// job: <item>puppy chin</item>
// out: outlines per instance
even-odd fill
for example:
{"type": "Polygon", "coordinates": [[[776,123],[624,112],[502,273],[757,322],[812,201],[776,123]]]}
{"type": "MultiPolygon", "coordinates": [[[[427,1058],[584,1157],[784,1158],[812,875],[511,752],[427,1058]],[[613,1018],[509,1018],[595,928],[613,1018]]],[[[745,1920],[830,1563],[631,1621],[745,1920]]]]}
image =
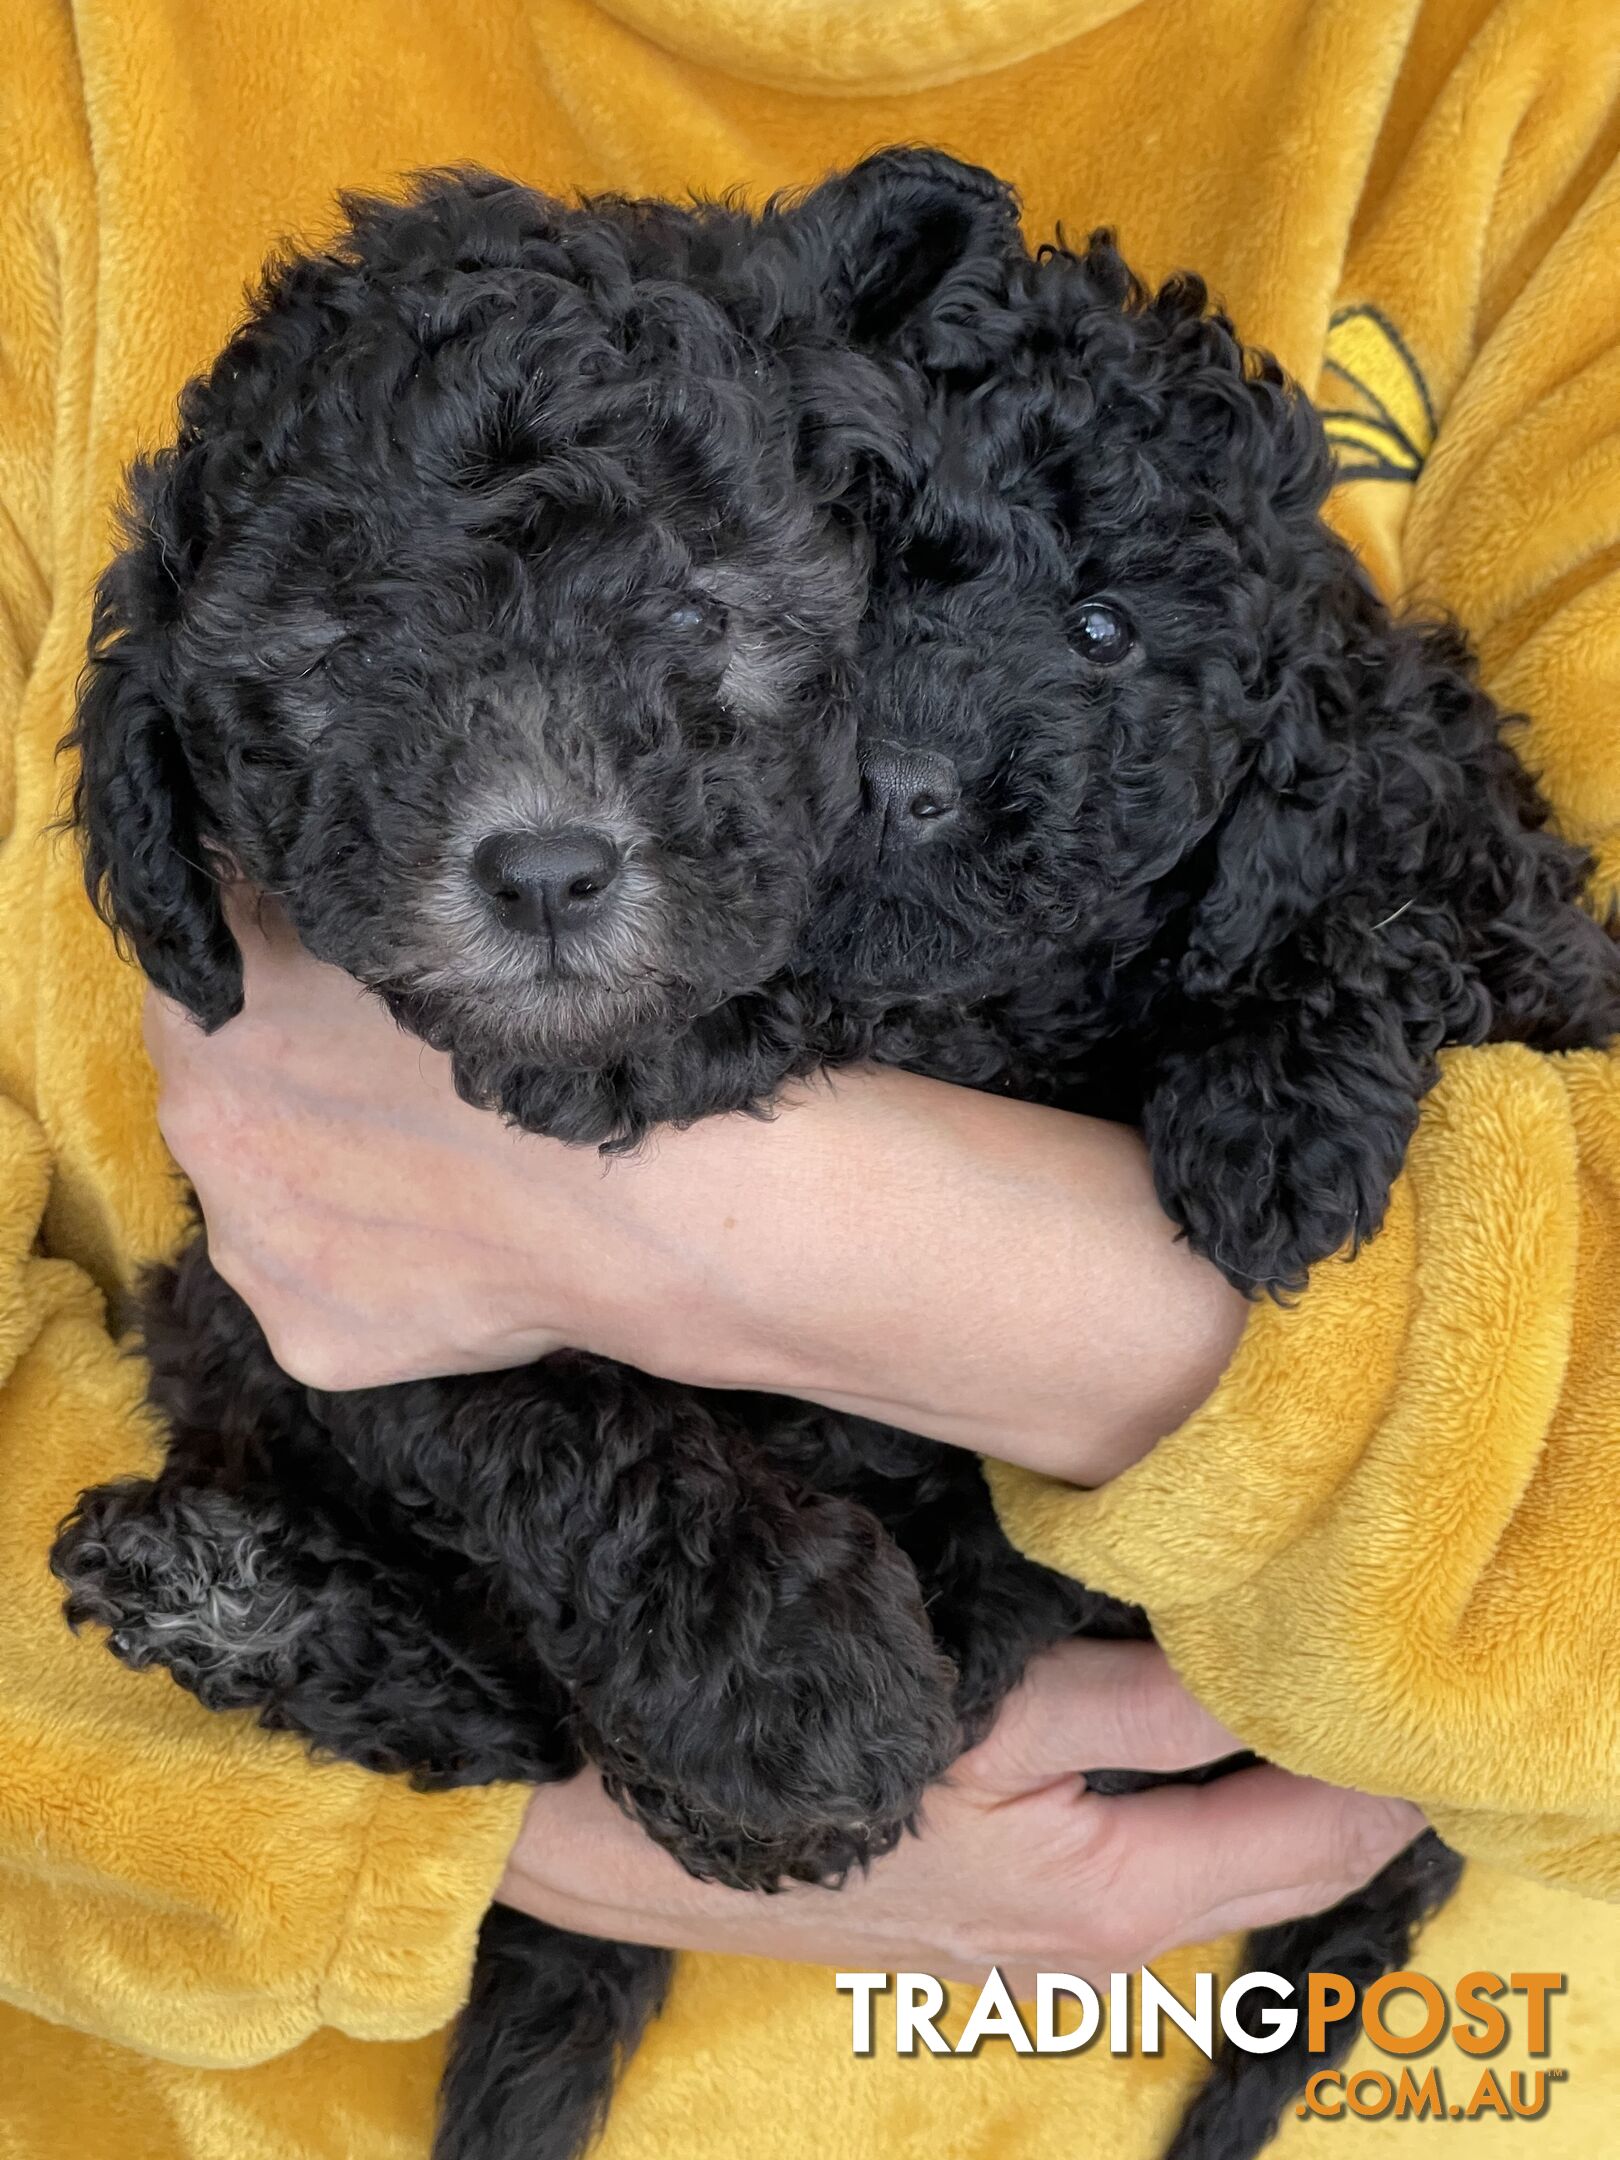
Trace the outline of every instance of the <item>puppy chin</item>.
{"type": "Polygon", "coordinates": [[[579,1069],[605,1069],[660,1040],[689,1017],[689,1000],[667,982],[645,981],[614,985],[557,981],[526,984],[520,992],[463,993],[393,989],[385,995],[396,1020],[432,1047],[452,1055],[460,1074],[496,1073],[527,1065],[549,1065],[579,1069]]]}
{"type": "Polygon", "coordinates": [[[998,972],[991,951],[963,925],[917,902],[852,897],[841,906],[829,909],[818,924],[813,956],[816,970],[836,995],[906,998],[922,996],[950,998],[982,994],[996,986],[998,972]]]}

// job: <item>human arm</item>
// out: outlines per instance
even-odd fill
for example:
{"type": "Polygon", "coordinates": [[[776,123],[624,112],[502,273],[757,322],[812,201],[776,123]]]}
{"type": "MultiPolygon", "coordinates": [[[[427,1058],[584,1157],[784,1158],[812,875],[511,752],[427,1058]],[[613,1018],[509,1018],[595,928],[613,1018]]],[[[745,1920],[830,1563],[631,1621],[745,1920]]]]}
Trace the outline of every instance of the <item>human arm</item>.
{"type": "Polygon", "coordinates": [[[1076,1972],[1105,1986],[1110,1971],[1133,1970],[1169,1948],[1325,1908],[1363,1883],[1422,1827],[1416,1810],[1260,1769],[1118,1799],[1086,1792],[1073,1770],[1079,1760],[1109,1760],[1161,1771],[1185,1770],[1232,1751],[1234,1740],[1179,1687],[1161,1653],[1146,1644],[1068,1643],[1042,1655],[1005,1707],[990,1734],[927,1799],[921,1833],[838,1891],[792,1885],[768,1900],[691,1880],[607,1800],[593,1774],[535,1794],[499,1892],[501,1899],[568,1930],[676,1947],[870,1970],[910,1969],[978,1984],[993,1965],[1025,2000],[1039,1971],[1076,1972]]]}
{"type": "Polygon", "coordinates": [[[456,1100],[446,1060],[399,1033],[376,1002],[302,952],[282,919],[237,897],[230,914],[244,957],[244,1015],[208,1038],[162,999],[148,998],[147,1040],[160,1081],[159,1122],[204,1206],[215,1263],[256,1311],[284,1368],[314,1384],[349,1387],[520,1362],[567,1342],[689,1383],[788,1392],[1088,1483],[1132,1462],[1210,1390],[1242,1325],[1243,1301],[1179,1242],[1155,1199],[1144,1147],[1126,1128],[958,1090],[893,1071],[848,1073],[803,1089],[770,1122],[726,1118],[654,1137],[635,1158],[611,1158],[514,1132],[456,1100]]]}

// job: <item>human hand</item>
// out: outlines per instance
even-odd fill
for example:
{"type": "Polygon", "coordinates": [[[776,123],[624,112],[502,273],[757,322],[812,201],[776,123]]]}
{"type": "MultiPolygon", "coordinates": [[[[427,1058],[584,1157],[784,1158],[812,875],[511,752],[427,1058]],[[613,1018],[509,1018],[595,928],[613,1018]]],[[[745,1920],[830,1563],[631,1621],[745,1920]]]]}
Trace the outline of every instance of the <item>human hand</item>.
{"type": "Polygon", "coordinates": [[[521,1363],[567,1343],[685,1382],[793,1394],[1090,1484],[1116,1473],[1185,1417],[1217,1379],[1240,1329],[1243,1301],[1180,1243],[1157,1206],[1142,1142],[1126,1129],[886,1071],[841,1073],[833,1084],[805,1088],[775,1121],[717,1117],[620,1159],[514,1132],[456,1097],[447,1060],[406,1035],[348,977],[311,959],[276,912],[237,893],[229,912],[244,959],[244,1013],[210,1037],[155,995],[147,1001],[147,1043],[160,1080],[159,1122],[204,1207],[215,1264],[255,1311],[283,1368],[311,1385],[350,1388],[521,1363]]]}
{"type": "Polygon", "coordinates": [[[498,1897],[570,1931],[687,1950],[717,1951],[863,1970],[913,1970],[978,1984],[995,1965],[1022,2000],[1031,1998],[1037,1971],[1071,1972],[1096,1983],[1115,1970],[1133,1970],[1170,1948],[1324,1909],[1364,1883],[1424,1828],[1417,1809],[1259,1767],[1200,1786],[1169,1786],[1114,1799],[1083,1791],[1076,1763],[1175,1771],[1223,1757],[1241,1744],[1191,1699],[1153,1645],[1073,1642],[1038,1658],[988,1736],[927,1799],[921,1832],[839,1891],[792,1885],[771,1899],[694,1882],[607,1798],[593,1773],[535,1793],[498,1897]]]}
{"type": "Polygon", "coordinates": [[[548,1314],[545,1275],[523,1264],[527,1228],[513,1218],[514,1162],[525,1141],[456,1097],[447,1061],[408,1038],[348,976],[309,958],[280,914],[238,891],[228,897],[228,912],[244,958],[246,1001],[242,1015],[208,1037],[177,1007],[150,991],[145,1006],[145,1041],[159,1080],[158,1119],[168,1146],[190,1179],[207,1220],[212,1262],[252,1307],[282,1368],[311,1385],[375,1386],[438,1372],[495,1369],[543,1355],[566,1339],[548,1314]]]}

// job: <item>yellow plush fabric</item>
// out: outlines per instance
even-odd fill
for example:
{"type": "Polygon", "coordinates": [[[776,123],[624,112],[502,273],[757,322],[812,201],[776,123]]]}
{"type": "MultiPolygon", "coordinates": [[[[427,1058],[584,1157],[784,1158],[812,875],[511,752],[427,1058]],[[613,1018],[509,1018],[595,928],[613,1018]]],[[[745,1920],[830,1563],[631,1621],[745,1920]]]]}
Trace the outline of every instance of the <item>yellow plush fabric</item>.
{"type": "MultiPolygon", "coordinates": [[[[402,168],[471,158],[555,187],[777,187],[892,139],[936,139],[1017,179],[1035,232],[1111,219],[1144,270],[1204,269],[1244,326],[1318,390],[1347,477],[1334,511],[1388,589],[1452,606],[1478,637],[1497,694],[1534,714],[1527,750],[1620,886],[1620,30],[1612,0],[547,0],[80,0],[11,0],[0,84],[0,2051],[0,2160],[402,2160],[425,2153],[440,2028],[464,1987],[473,1933],[522,1806],[513,1791],[429,1799],[304,1756],[67,1636],[43,1561],[53,1523],[81,1485],[148,1458],[138,1369],[116,1349],[117,1302],[135,1264],[172,1241],[180,1218],[138,1038],[138,986],[87,911],[70,849],[44,835],[112,497],[131,450],[164,435],[178,385],[223,339],[246,278],[279,235],[320,233],[338,185],[386,185],[402,168]]],[[[1326,1266],[1294,1311],[1261,1310],[1215,1400],[1136,1471],[1095,1496],[998,1473],[1004,1518],[1031,1550],[1144,1601],[1185,1674],[1246,1738],[1301,1769],[1417,1795],[1479,1864],[1424,1946],[1425,1969],[1566,1970],[1558,2151],[1598,2155],[1620,2090],[1612,1993],[1620,1952],[1620,1894],[1620,1574],[1613,1557],[1620,1422],[1620,1079],[1602,1059],[1458,1054],[1428,1111],[1387,1232],[1351,1266],[1326,1266]]],[[[1029,2064],[992,2044],[971,2061],[851,2057],[846,2005],[822,1973],[695,1957],[630,2073],[603,2150],[610,2160],[681,2154],[1055,2155],[1150,2160],[1197,2066],[1186,2054],[1029,2064]]],[[[1360,2122],[1358,2151],[1382,2152],[1406,2126],[1360,2122]]],[[[1483,2156],[1517,2131],[1488,2120],[1466,2133],[1483,2156]]],[[[1321,2132],[1290,2121],[1281,2154],[1321,2132]]]]}

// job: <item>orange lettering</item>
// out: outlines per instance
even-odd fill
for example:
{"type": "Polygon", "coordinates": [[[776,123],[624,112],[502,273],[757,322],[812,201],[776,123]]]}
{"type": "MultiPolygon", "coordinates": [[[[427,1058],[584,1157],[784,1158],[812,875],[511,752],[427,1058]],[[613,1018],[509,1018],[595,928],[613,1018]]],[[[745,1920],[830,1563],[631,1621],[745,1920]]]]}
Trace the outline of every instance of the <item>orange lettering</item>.
{"type": "Polygon", "coordinates": [[[1431,2068],[1421,2087],[1416,2085],[1411,2070],[1403,2070],[1397,2090],[1395,2112],[1398,2119],[1414,2114],[1419,2120],[1429,2116],[1441,2120],[1446,2113],[1438,2071],[1431,2068]]]}
{"type": "Polygon", "coordinates": [[[1326,2119],[1339,2119],[1343,2113],[1341,2073],[1325,2071],[1313,2074],[1307,2082],[1305,2094],[1306,2103],[1313,2114],[1326,2119]],[[1337,2104],[1330,2100],[1328,2094],[1334,2094],[1337,2104]]]}
{"type": "Polygon", "coordinates": [[[1510,1984],[1512,1990],[1526,1994],[1529,2014],[1528,2051],[1534,2055],[1546,2054],[1549,2044],[1549,2026],[1548,1995],[1563,1992],[1566,1982],[1563,1973],[1511,1973],[1510,1984]]]}
{"type": "Polygon", "coordinates": [[[1466,2118],[1471,2119],[1488,2110],[1507,2120],[1511,2120],[1511,2111],[1494,2072],[1486,2071],[1465,2110],[1466,2118]]]}
{"type": "Polygon", "coordinates": [[[1529,2073],[1517,2072],[1513,2074],[1510,2100],[1514,2115],[1522,2119],[1531,2119],[1543,2113],[1548,2105],[1549,2081],[1545,2070],[1529,2073]],[[1528,2075],[1532,2085],[1531,2097],[1527,2098],[1524,2089],[1528,2075]]]}
{"type": "Polygon", "coordinates": [[[1319,2054],[1324,2048],[1327,2027],[1349,2016],[1355,2007],[1355,1989],[1348,1979],[1336,1973],[1312,1971],[1309,1976],[1307,1994],[1307,2039],[1310,2052],[1319,2054]]]}
{"type": "Polygon", "coordinates": [[[1446,1999],[1441,1989],[1426,1976],[1413,1972],[1399,1971],[1382,1976],[1364,1993],[1362,2009],[1363,2025],[1369,2039],[1382,2051],[1402,2056],[1419,2054],[1434,2043],[1445,2028],[1447,2013],[1446,1999]],[[1391,2031],[1384,2022],[1382,2010],[1391,1995],[1409,1991],[1419,1996],[1425,2007],[1424,2022],[1415,2035],[1404,2035],[1391,2031]]]}
{"type": "Polygon", "coordinates": [[[1394,2094],[1394,2087],[1389,2077],[1382,2072],[1362,2072],[1353,2079],[1348,2094],[1349,2104],[1353,2114],[1362,2118],[1378,2116],[1388,2109],[1394,2094]],[[1373,2097],[1370,2101],[1362,2100],[1361,2095],[1364,2087],[1372,2087],[1373,2097]]]}
{"type": "Polygon", "coordinates": [[[1485,1970],[1467,1974],[1458,1984],[1456,1992],[1457,2008],[1464,2018],[1480,2021],[1485,2029],[1481,2031],[1461,2026],[1453,2027],[1452,2038],[1463,2051],[1474,2056],[1486,2056],[1503,2044],[1509,2034],[1508,2020],[1501,2010],[1485,1998],[1503,1993],[1506,1986],[1500,1976],[1485,1970]]]}

